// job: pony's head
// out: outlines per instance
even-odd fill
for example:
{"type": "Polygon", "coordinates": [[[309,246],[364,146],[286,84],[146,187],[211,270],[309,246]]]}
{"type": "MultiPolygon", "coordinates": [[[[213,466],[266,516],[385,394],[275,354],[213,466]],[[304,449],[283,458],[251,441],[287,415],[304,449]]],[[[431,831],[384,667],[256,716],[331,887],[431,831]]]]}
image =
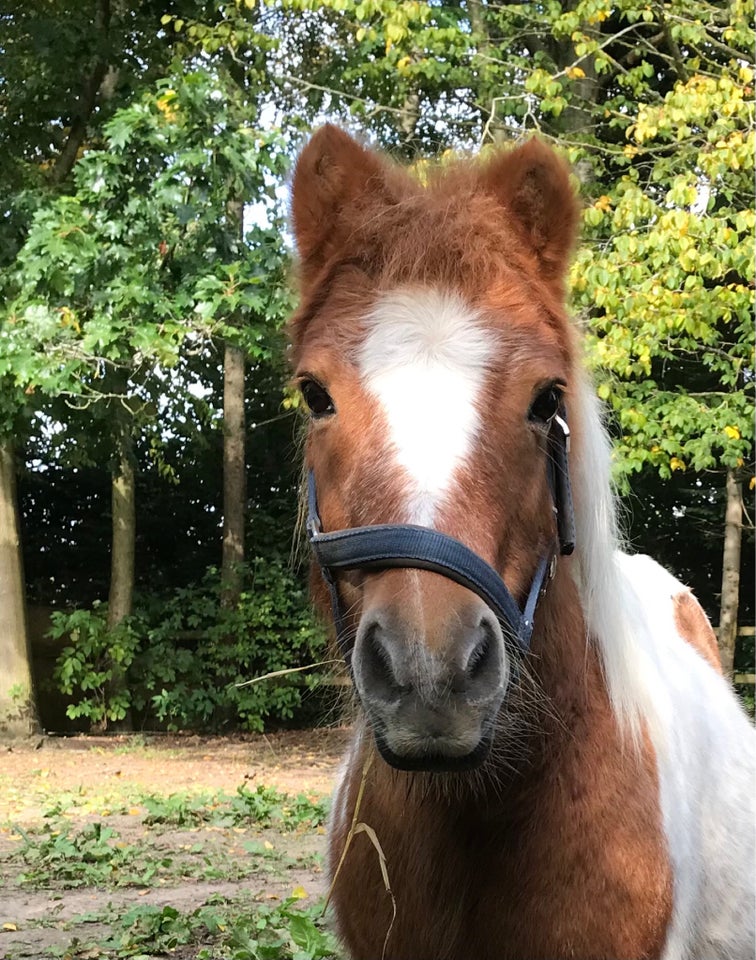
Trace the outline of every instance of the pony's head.
{"type": "MultiPolygon", "coordinates": [[[[310,414],[305,463],[312,476],[324,531],[382,524],[416,524],[454,537],[494,568],[519,606],[524,605],[541,559],[553,554],[557,535],[548,467],[549,428],[575,389],[575,348],[563,307],[564,277],[579,213],[564,163],[537,139],[477,164],[463,163],[429,174],[425,184],[329,125],[317,132],[300,155],[293,184],[293,222],[301,264],[301,305],[290,326],[294,372],[310,414]]],[[[335,585],[353,645],[352,666],[355,686],[384,758],[398,767],[453,769],[473,766],[485,756],[517,662],[506,627],[477,593],[431,570],[401,567],[376,570],[367,566],[342,572],[335,585]]],[[[318,573],[312,578],[316,600],[328,606],[328,588],[318,573]]]]}

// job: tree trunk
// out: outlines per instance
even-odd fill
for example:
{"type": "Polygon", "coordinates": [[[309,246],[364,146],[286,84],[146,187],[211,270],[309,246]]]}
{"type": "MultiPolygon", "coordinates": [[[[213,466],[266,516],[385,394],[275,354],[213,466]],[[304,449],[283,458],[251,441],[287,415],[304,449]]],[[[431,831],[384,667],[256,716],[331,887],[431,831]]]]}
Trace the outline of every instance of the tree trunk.
{"type": "Polygon", "coordinates": [[[122,437],[120,443],[119,463],[113,474],[111,490],[112,521],[111,571],[108,604],[108,628],[112,629],[133,612],[135,540],[136,525],[135,512],[135,474],[131,456],[131,439],[122,437]]]}
{"type": "Polygon", "coordinates": [[[734,470],[728,469],[726,483],[726,503],[721,600],[718,637],[720,654],[723,670],[726,676],[731,677],[733,673],[734,658],[738,621],[742,518],[743,509],[741,484],[737,480],[734,470]]]}
{"type": "MultiPolygon", "coordinates": [[[[136,523],[135,500],[135,472],[133,462],[133,441],[130,429],[130,417],[121,417],[117,439],[118,462],[112,476],[111,487],[112,537],[111,546],[111,570],[109,591],[107,624],[108,630],[113,630],[127,617],[132,615],[135,574],[135,545],[136,523]]],[[[107,685],[106,695],[109,700],[126,692],[127,685],[126,668],[114,660],[111,665],[111,677],[107,685]]],[[[96,728],[130,731],[132,727],[131,713],[129,708],[122,719],[111,721],[106,717],[96,728]]]]}
{"type": "Polygon", "coordinates": [[[26,623],[26,604],[16,494],[15,461],[11,442],[3,439],[0,443],[0,737],[23,737],[39,732],[39,727],[31,664],[31,652],[26,623]]]}
{"type": "MultiPolygon", "coordinates": [[[[245,357],[240,349],[227,342],[224,347],[224,390],[223,405],[224,427],[223,468],[223,529],[221,579],[221,606],[226,609],[233,609],[238,605],[242,590],[243,576],[241,567],[245,558],[246,472],[245,368],[245,357]]],[[[227,203],[226,210],[229,235],[239,247],[244,241],[243,220],[244,203],[240,197],[232,196],[227,203]]],[[[235,76],[236,82],[243,87],[243,76],[235,76]]]]}
{"type": "Polygon", "coordinates": [[[221,603],[224,608],[233,608],[239,603],[242,586],[242,573],[241,568],[245,555],[246,458],[245,453],[245,411],[244,402],[245,380],[245,360],[243,352],[226,342],[224,354],[224,441],[223,464],[223,535],[221,576],[222,584],[221,603]]]}

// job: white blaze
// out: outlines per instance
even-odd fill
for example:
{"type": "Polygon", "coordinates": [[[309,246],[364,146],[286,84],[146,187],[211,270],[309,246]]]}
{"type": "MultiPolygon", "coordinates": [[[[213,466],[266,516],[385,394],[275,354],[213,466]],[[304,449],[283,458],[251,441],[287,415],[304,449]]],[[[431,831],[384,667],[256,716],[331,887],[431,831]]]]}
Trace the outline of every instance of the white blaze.
{"type": "Polygon", "coordinates": [[[447,493],[456,470],[469,454],[479,428],[478,400],[495,348],[495,336],[480,324],[478,314],[457,295],[430,289],[409,289],[392,292],[378,301],[366,318],[367,335],[357,358],[365,387],[379,401],[389,427],[391,445],[399,465],[404,468],[410,480],[407,521],[431,526],[439,504],[447,493]]]}

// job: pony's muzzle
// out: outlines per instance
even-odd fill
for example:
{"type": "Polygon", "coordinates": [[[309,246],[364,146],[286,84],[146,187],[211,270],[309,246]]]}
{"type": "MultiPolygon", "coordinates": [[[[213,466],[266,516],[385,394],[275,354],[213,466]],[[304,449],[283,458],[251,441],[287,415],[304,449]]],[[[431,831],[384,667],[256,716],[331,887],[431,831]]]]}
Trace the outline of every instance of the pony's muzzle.
{"type": "Polygon", "coordinates": [[[496,716],[506,691],[509,674],[509,665],[501,628],[492,611],[476,598],[461,610],[456,608],[443,620],[422,631],[394,608],[377,608],[363,614],[358,630],[352,661],[357,692],[371,724],[379,750],[386,761],[401,769],[454,770],[474,767],[484,759],[490,747],[496,716]]]}

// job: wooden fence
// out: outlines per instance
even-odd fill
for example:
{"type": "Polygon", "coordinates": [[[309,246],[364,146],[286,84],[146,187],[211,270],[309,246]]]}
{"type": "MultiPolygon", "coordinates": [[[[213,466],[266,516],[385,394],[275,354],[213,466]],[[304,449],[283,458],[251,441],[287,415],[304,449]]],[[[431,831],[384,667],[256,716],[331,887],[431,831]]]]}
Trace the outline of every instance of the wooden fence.
{"type": "MultiPolygon", "coordinates": [[[[733,676],[733,681],[735,684],[756,685],[756,673],[750,672],[736,673],[733,676]]],[[[736,646],[738,638],[754,637],[756,634],[756,627],[752,626],[743,626],[738,628],[736,638],[736,646]]]]}

